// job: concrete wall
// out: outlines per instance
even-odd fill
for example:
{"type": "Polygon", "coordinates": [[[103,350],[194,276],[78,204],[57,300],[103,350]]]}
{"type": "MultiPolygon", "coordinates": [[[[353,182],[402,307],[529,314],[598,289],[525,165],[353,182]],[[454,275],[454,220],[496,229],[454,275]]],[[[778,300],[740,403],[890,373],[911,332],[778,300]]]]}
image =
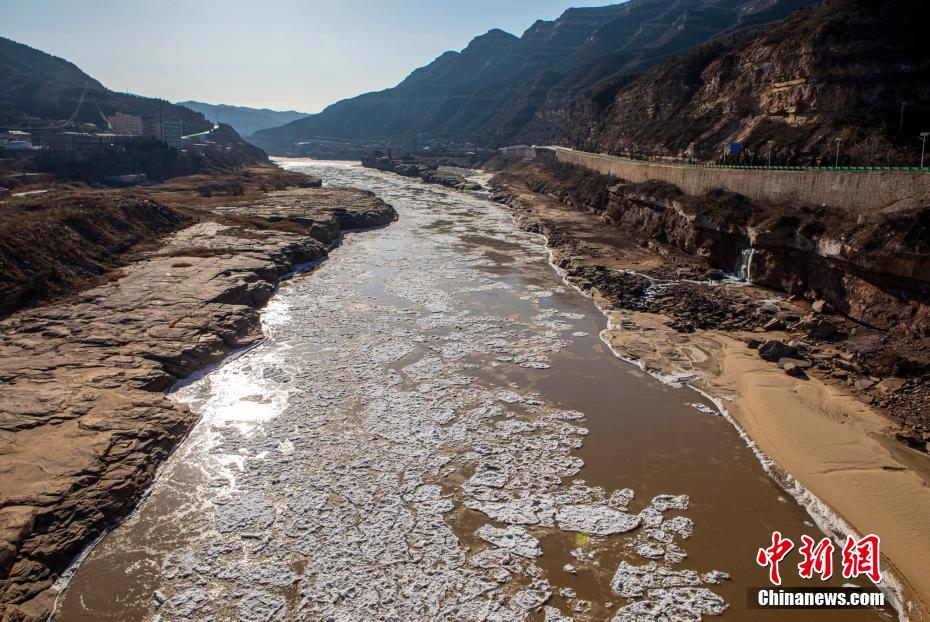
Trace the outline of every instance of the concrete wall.
{"type": "Polygon", "coordinates": [[[634,182],[657,180],[676,185],[689,195],[700,195],[710,190],[724,188],[754,199],[782,203],[787,202],[845,208],[858,211],[879,209],[905,199],[930,199],[930,173],[874,172],[839,172],[771,171],[692,167],[664,164],[627,161],[613,156],[577,151],[561,147],[548,147],[544,149],[554,152],[558,160],[582,166],[595,171],[634,182]]]}
{"type": "Polygon", "coordinates": [[[517,145],[500,148],[499,153],[506,158],[511,159],[534,158],[536,155],[537,151],[536,147],[525,145],[517,145]]]}

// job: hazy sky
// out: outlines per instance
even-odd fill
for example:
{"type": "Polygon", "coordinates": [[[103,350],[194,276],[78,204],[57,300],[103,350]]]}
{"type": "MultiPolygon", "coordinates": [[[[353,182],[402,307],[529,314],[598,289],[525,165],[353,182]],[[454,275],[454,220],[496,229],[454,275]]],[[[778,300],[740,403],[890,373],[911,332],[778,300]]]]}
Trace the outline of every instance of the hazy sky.
{"type": "Polygon", "coordinates": [[[552,19],[570,6],[608,5],[609,0],[332,0],[186,0],[0,0],[0,35],[70,60],[111,89],[165,98],[174,101],[192,99],[209,102],[314,112],[339,99],[393,86],[415,68],[426,64],[444,51],[461,49],[475,36],[497,26],[518,36],[538,18],[552,19]]]}

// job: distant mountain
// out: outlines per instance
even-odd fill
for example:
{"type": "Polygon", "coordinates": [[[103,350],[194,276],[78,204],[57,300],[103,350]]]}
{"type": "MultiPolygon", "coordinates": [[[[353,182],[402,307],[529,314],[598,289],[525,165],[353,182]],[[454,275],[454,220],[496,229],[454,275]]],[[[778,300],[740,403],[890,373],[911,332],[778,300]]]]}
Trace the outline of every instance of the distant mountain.
{"type": "Polygon", "coordinates": [[[261,146],[279,146],[282,142],[315,138],[403,140],[423,133],[438,138],[492,145],[512,142],[548,101],[560,100],[609,77],[636,73],[716,37],[777,21],[815,0],[631,0],[626,3],[602,7],[568,9],[555,21],[538,21],[519,38],[497,29],[473,39],[462,52],[446,52],[428,65],[414,71],[396,87],[337,102],[320,113],[277,127],[256,132],[252,140],[261,146]]]}
{"type": "Polygon", "coordinates": [[[717,159],[729,144],[738,143],[763,163],[771,146],[775,163],[820,162],[834,164],[840,139],[840,162],[858,165],[916,165],[920,146],[917,134],[930,129],[930,58],[926,50],[926,0],[825,0],[757,33],[718,39],[656,67],[636,78],[617,76],[572,94],[551,94],[517,138],[529,143],[569,145],[592,151],[662,156],[684,156],[690,149],[698,159],[717,159]]]}
{"type": "Polygon", "coordinates": [[[292,121],[306,117],[309,114],[291,110],[287,111],[278,111],[264,108],[260,109],[222,104],[210,104],[191,100],[177,103],[181,105],[201,113],[209,120],[230,124],[241,136],[249,136],[259,130],[283,125],[292,121]]]}
{"type": "Polygon", "coordinates": [[[131,113],[141,116],[172,116],[182,120],[184,134],[207,130],[213,127],[202,114],[164,100],[111,91],[70,62],[0,36],[0,127],[43,127],[62,124],[70,119],[75,123],[89,123],[105,128],[104,115],[111,115],[117,112],[131,113]]]}

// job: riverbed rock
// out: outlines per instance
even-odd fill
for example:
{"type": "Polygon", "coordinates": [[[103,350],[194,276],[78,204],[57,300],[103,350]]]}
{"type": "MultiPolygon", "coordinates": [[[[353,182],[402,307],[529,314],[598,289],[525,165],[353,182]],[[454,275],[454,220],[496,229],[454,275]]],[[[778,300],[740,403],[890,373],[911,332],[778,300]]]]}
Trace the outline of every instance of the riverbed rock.
{"type": "Polygon", "coordinates": [[[778,340],[767,340],[759,348],[759,353],[760,357],[767,361],[776,362],[784,358],[793,358],[797,353],[797,348],[786,344],[778,340]]]}
{"type": "Polygon", "coordinates": [[[786,326],[783,320],[779,318],[773,318],[763,325],[763,329],[766,331],[781,331],[785,330],[786,326]]]}
{"type": "Polygon", "coordinates": [[[887,394],[898,392],[905,386],[907,382],[905,379],[891,377],[893,378],[886,378],[879,382],[875,387],[881,392],[887,394]]]}
{"type": "Polygon", "coordinates": [[[814,312],[819,313],[828,313],[832,311],[830,305],[825,300],[819,299],[814,301],[811,306],[814,312]]]}

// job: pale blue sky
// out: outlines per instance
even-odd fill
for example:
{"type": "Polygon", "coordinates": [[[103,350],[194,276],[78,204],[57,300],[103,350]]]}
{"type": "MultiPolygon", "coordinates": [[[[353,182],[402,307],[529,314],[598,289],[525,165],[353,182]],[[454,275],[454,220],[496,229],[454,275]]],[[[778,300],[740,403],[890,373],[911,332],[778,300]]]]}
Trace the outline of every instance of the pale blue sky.
{"type": "Polygon", "coordinates": [[[210,102],[315,112],[338,99],[395,85],[413,69],[426,64],[444,51],[461,49],[475,36],[497,27],[519,35],[537,19],[553,19],[570,6],[597,6],[611,2],[592,0],[337,0],[185,0],[0,0],[0,35],[70,60],[112,89],[175,100],[193,99],[210,102]]]}

